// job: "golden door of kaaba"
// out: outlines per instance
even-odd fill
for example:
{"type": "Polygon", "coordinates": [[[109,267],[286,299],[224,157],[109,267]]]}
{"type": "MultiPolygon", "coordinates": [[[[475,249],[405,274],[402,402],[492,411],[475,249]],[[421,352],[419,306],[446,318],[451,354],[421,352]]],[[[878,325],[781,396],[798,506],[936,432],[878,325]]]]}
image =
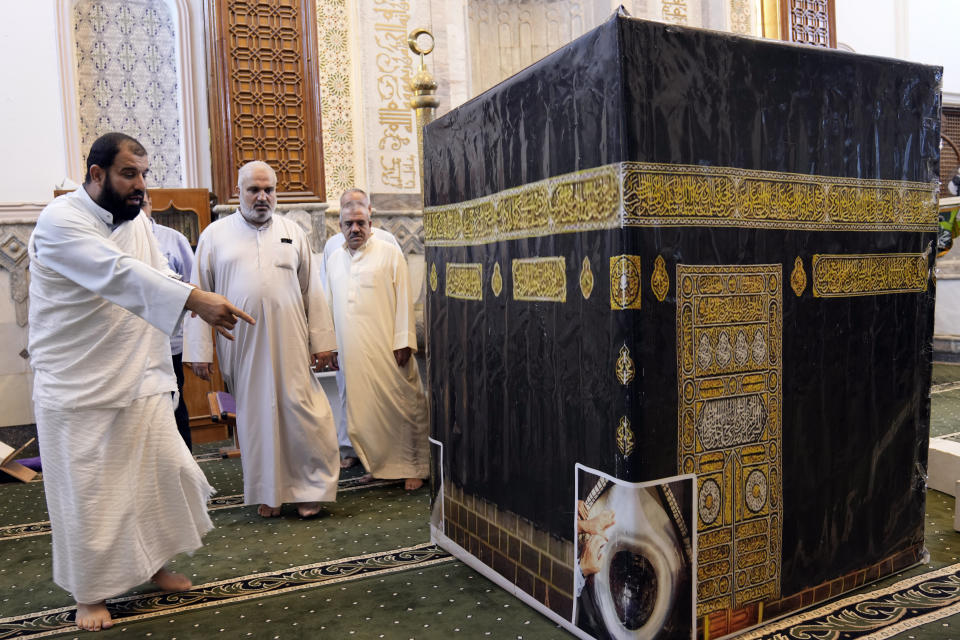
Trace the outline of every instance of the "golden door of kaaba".
{"type": "Polygon", "coordinates": [[[697,475],[698,502],[697,613],[699,617],[718,609],[738,609],[751,602],[779,596],[782,511],[780,414],[782,402],[781,340],[782,330],[782,265],[751,265],[699,266],[677,265],[677,332],[679,416],[679,468],[697,475]]]}

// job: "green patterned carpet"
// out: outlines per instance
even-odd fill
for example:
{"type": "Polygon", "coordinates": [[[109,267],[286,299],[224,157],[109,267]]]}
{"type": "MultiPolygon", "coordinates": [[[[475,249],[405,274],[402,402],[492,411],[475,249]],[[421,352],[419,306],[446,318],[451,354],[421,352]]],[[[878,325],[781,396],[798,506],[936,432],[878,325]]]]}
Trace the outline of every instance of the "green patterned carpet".
{"type": "MultiPolygon", "coordinates": [[[[243,506],[240,460],[223,460],[211,455],[219,443],[196,448],[203,470],[218,492],[210,506],[215,528],[206,538],[206,545],[194,555],[176,557],[172,567],[191,576],[196,588],[181,594],[158,594],[146,584],[110,604],[118,623],[100,637],[183,638],[493,638],[528,639],[572,637],[552,622],[429,542],[427,488],[407,493],[396,483],[358,485],[356,468],[344,474],[338,499],[317,518],[302,520],[291,507],[280,519],[260,519],[254,506],[243,506]]],[[[83,637],[71,624],[71,598],[50,580],[50,541],[42,482],[0,485],[0,638],[83,637]]],[[[952,529],[954,498],[928,491],[926,543],[931,555],[929,562],[881,581],[863,590],[892,589],[894,599],[903,597],[899,582],[959,563],[960,535],[952,529]]],[[[845,640],[890,636],[864,622],[855,605],[808,613],[799,626],[773,623],[752,634],[758,638],[806,637],[845,640]],[[840,629],[824,628],[824,620],[844,620],[840,629]]],[[[960,434],[960,383],[960,365],[935,365],[933,374],[931,435],[960,434]]],[[[960,638],[960,612],[900,632],[904,639],[960,638]]],[[[952,597],[951,572],[944,578],[920,577],[947,602],[952,597]]],[[[960,577],[956,577],[956,600],[960,602],[960,577]]]]}

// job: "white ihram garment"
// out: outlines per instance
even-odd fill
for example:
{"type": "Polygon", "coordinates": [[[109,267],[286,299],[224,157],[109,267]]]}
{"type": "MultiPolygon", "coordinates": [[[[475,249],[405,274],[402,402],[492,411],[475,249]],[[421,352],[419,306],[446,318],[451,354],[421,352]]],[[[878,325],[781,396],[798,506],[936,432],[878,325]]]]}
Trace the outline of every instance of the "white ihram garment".
{"type": "Polygon", "coordinates": [[[372,237],[355,253],[341,247],[331,255],[327,264],[327,284],[331,295],[340,361],[344,366],[346,385],[350,392],[347,398],[347,420],[349,436],[362,463],[375,478],[423,478],[429,474],[428,423],[425,397],[416,363],[412,355],[404,368],[397,367],[393,351],[407,347],[417,351],[413,310],[406,261],[397,247],[372,237]]]}
{"type": "MultiPolygon", "coordinates": [[[[346,399],[346,389],[344,373],[344,363],[340,361],[340,368],[336,371],[335,378],[337,383],[339,407],[339,418],[337,422],[337,434],[341,457],[357,457],[349,437],[347,426],[346,399]]],[[[327,240],[324,246],[323,259],[319,264],[321,281],[329,299],[329,292],[327,288],[326,271],[326,264],[328,257],[345,244],[345,238],[342,232],[336,234],[327,240]]],[[[373,228],[372,236],[394,245],[402,250],[396,238],[392,233],[380,228],[373,228]]]]}
{"type": "Polygon", "coordinates": [[[213,526],[206,512],[206,500],[213,491],[176,431],[171,393],[177,389],[169,352],[169,336],[179,324],[190,288],[171,276],[145,215],[113,227],[111,214],[94,203],[83,188],[55,200],[41,213],[28,245],[31,261],[29,353],[35,373],[34,401],[48,510],[52,528],[54,580],[79,602],[93,603],[119,594],[149,579],[171,556],[200,547],[202,534],[213,526]]]}
{"type": "MultiPolygon", "coordinates": [[[[246,503],[278,506],[286,502],[335,501],[339,473],[339,460],[335,427],[329,404],[311,369],[311,353],[335,350],[336,343],[330,313],[320,284],[312,274],[310,246],[305,235],[296,223],[276,215],[259,228],[247,222],[238,211],[209,225],[199,238],[192,282],[204,289],[219,292],[256,320],[255,326],[240,322],[233,328],[234,342],[216,335],[216,347],[223,378],[236,399],[238,435],[244,479],[244,496],[246,503]]],[[[213,362],[213,346],[210,327],[197,317],[184,320],[184,362],[213,362]]]]}

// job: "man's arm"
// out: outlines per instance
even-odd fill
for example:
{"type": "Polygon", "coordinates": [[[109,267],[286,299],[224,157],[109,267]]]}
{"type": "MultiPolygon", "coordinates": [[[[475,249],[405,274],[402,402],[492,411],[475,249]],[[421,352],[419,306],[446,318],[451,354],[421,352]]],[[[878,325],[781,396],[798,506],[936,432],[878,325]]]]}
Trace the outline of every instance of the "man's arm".
{"type": "Polygon", "coordinates": [[[170,278],[163,272],[124,252],[81,213],[70,209],[45,212],[38,221],[32,237],[33,256],[43,265],[92,292],[140,317],[168,335],[172,334],[180,320],[186,302],[191,290],[189,286],[170,278]]]}
{"type": "Polygon", "coordinates": [[[409,275],[406,261],[400,250],[396,249],[393,256],[393,283],[395,290],[396,307],[394,318],[394,354],[398,367],[405,367],[412,353],[416,351],[416,343],[415,322],[412,299],[409,284],[409,275]]]}

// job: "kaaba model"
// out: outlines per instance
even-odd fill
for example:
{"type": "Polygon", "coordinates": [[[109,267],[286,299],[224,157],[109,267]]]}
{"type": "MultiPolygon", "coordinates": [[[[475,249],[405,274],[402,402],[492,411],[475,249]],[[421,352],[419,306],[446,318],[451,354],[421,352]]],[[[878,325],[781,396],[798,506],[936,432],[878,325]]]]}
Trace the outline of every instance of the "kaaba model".
{"type": "Polygon", "coordinates": [[[433,539],[584,638],[719,637],[823,600],[920,561],[922,548],[936,246],[941,69],[933,67],[617,17],[426,127],[424,136],[430,401],[437,483],[433,539]]]}

